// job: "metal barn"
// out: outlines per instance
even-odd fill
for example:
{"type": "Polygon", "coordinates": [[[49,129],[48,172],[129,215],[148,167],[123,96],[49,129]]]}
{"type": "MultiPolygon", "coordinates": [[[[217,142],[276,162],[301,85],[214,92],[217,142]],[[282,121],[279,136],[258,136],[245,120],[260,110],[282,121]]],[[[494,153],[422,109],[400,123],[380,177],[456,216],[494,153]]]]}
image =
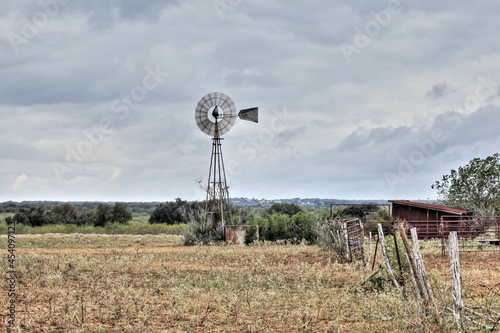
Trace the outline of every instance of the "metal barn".
{"type": "Polygon", "coordinates": [[[449,207],[414,201],[404,200],[388,200],[392,205],[392,216],[400,220],[413,221],[440,221],[442,216],[447,216],[448,220],[452,215],[458,217],[471,216],[473,212],[455,208],[449,207]]]}

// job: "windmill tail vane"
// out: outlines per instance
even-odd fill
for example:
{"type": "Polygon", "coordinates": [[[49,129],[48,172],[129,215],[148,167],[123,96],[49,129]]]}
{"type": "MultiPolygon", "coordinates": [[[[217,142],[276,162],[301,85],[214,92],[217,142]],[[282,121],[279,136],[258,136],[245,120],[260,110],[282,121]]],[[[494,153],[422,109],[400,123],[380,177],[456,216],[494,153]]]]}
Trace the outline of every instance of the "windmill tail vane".
{"type": "Polygon", "coordinates": [[[258,123],[258,107],[253,107],[255,108],[244,109],[239,111],[238,116],[241,120],[251,121],[252,122],[258,123]]]}

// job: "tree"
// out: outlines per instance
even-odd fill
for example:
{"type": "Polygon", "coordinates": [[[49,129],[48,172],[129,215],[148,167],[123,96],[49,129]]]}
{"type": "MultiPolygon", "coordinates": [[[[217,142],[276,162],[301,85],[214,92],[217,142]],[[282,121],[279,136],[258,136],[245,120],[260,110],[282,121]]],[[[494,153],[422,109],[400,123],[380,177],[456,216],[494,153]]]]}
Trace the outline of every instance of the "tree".
{"type": "Polygon", "coordinates": [[[53,207],[49,215],[52,224],[77,224],[78,217],[78,213],[76,209],[73,205],[69,203],[64,204],[53,207]]]}
{"type": "Polygon", "coordinates": [[[437,181],[430,187],[437,190],[440,200],[447,205],[473,211],[478,215],[486,216],[491,215],[500,215],[500,155],[497,153],[484,159],[476,158],[472,159],[467,165],[460,167],[456,170],[452,169],[448,175],[444,175],[441,181],[437,181]]]}
{"type": "Polygon", "coordinates": [[[43,206],[36,206],[34,207],[30,207],[29,209],[21,208],[18,213],[15,214],[13,218],[16,223],[29,225],[33,227],[38,226],[48,225],[50,221],[47,216],[45,210],[43,206]]]}
{"type": "Polygon", "coordinates": [[[117,222],[121,224],[125,224],[126,223],[132,219],[132,214],[131,212],[127,210],[127,203],[121,203],[117,202],[113,207],[112,212],[112,220],[113,222],[117,222]]]}
{"type": "Polygon", "coordinates": [[[352,205],[344,209],[342,212],[343,215],[348,216],[354,218],[358,218],[364,221],[366,221],[366,219],[367,215],[377,210],[377,205],[363,204],[361,205],[352,205]]]}
{"type": "Polygon", "coordinates": [[[111,205],[103,203],[99,203],[96,208],[95,215],[94,226],[99,227],[104,227],[107,223],[112,221],[113,219],[113,208],[111,205]]]}
{"type": "Polygon", "coordinates": [[[149,220],[149,224],[160,223],[172,224],[185,223],[187,218],[183,215],[187,214],[186,210],[188,205],[186,201],[182,201],[181,199],[177,198],[175,202],[168,202],[158,205],[151,215],[149,220]]]}
{"type": "Polygon", "coordinates": [[[93,225],[95,222],[95,215],[93,211],[83,211],[79,216],[76,222],[77,225],[93,225]]]}
{"type": "Polygon", "coordinates": [[[280,214],[284,214],[290,217],[300,212],[303,212],[302,208],[297,204],[293,203],[273,203],[273,205],[268,209],[268,213],[271,214],[277,213],[280,214]]]}

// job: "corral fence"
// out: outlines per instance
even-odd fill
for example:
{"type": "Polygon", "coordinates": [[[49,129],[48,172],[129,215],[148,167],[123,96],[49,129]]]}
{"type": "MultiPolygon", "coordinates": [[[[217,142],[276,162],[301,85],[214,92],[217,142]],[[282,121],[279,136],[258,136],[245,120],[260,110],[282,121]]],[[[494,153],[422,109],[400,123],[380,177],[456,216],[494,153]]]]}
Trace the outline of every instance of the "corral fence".
{"type": "MultiPolygon", "coordinates": [[[[417,229],[420,240],[436,240],[440,241],[443,254],[446,250],[447,242],[450,232],[457,232],[459,251],[464,252],[489,251],[500,251],[499,241],[500,239],[500,216],[444,216],[439,220],[411,221],[405,221],[409,228],[414,227],[417,229]]],[[[389,221],[386,226],[386,230],[387,234],[393,234],[397,229],[397,225],[402,221],[389,221]]]]}

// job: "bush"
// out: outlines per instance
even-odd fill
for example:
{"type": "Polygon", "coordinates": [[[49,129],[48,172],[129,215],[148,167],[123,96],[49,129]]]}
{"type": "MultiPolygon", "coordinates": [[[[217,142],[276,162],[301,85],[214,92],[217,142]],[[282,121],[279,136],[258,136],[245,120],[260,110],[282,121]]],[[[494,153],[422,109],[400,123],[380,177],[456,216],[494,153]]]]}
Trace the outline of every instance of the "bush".
{"type": "Polygon", "coordinates": [[[224,232],[217,224],[210,221],[191,221],[188,225],[188,230],[183,233],[185,240],[184,244],[189,246],[202,244],[206,245],[210,244],[217,243],[224,241],[224,232]]]}
{"type": "Polygon", "coordinates": [[[321,223],[318,229],[318,243],[320,247],[326,250],[334,253],[341,258],[346,258],[346,243],[342,228],[342,222],[334,220],[321,223]]]}
{"type": "Polygon", "coordinates": [[[388,282],[385,270],[379,270],[376,274],[372,275],[365,283],[367,289],[374,291],[379,292],[383,291],[387,285],[388,282]]]}
{"type": "Polygon", "coordinates": [[[291,235],[293,239],[300,240],[305,240],[311,244],[316,243],[317,235],[317,223],[314,218],[314,217],[310,215],[303,212],[300,212],[292,216],[291,221],[291,235]]]}
{"type": "Polygon", "coordinates": [[[149,223],[154,224],[156,223],[175,224],[192,222],[202,220],[204,217],[204,203],[197,202],[193,202],[189,203],[178,198],[177,198],[175,202],[168,202],[158,205],[152,213],[149,219],[149,223]]]}
{"type": "Polygon", "coordinates": [[[396,233],[397,251],[396,249],[396,245],[394,241],[394,236],[390,235],[386,236],[385,240],[387,248],[387,254],[392,269],[398,281],[403,286],[410,277],[410,271],[409,264],[406,258],[404,246],[403,242],[400,236],[396,233]]]}
{"type": "Polygon", "coordinates": [[[262,239],[270,241],[282,240],[291,238],[290,226],[291,224],[291,219],[288,215],[284,214],[276,213],[272,213],[274,214],[269,214],[263,218],[258,219],[257,222],[259,226],[259,233],[262,239]]]}
{"type": "MultiPolygon", "coordinates": [[[[389,235],[385,237],[386,246],[388,259],[396,279],[400,285],[404,285],[410,278],[410,273],[409,264],[406,258],[403,241],[400,236],[396,233],[397,250],[393,235],[389,235]],[[399,254],[399,260],[397,259],[399,254]]],[[[376,274],[372,275],[365,283],[368,289],[379,292],[384,290],[389,281],[385,268],[379,270],[376,274]]]]}
{"type": "Polygon", "coordinates": [[[251,222],[245,225],[245,232],[246,230],[245,237],[245,244],[250,244],[260,239],[259,231],[259,227],[256,221],[251,222]]]}
{"type": "Polygon", "coordinates": [[[250,243],[256,240],[258,235],[258,240],[276,242],[274,241],[286,240],[295,243],[299,243],[304,240],[311,244],[316,243],[317,239],[317,219],[312,215],[301,211],[291,216],[283,213],[268,213],[263,215],[259,215],[252,213],[245,214],[246,238],[246,243],[250,243]]]}

